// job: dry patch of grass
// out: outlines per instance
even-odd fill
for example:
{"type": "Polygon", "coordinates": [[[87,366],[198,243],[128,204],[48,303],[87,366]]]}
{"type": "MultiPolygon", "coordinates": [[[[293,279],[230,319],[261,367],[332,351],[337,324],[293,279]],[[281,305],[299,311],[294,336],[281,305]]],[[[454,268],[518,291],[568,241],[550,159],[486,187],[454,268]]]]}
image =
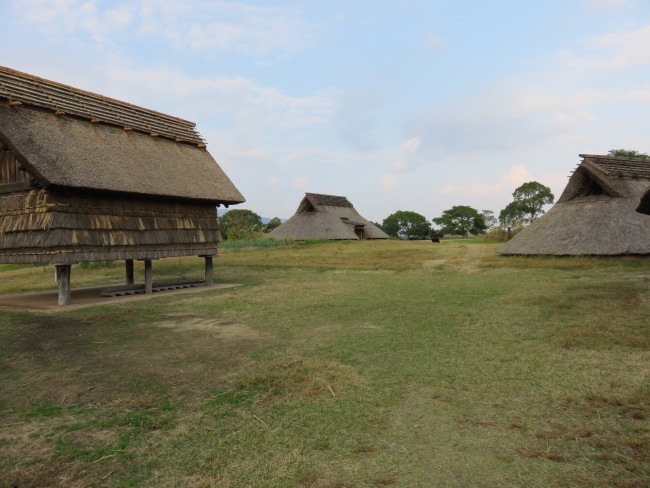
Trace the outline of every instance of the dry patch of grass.
{"type": "MultiPolygon", "coordinates": [[[[647,486],[650,479],[647,378],[650,373],[647,340],[649,260],[510,258],[493,255],[494,245],[459,239],[440,244],[401,241],[297,244],[275,249],[224,250],[217,264],[217,280],[240,287],[50,314],[0,313],[0,439],[0,487],[27,486],[285,487],[462,486],[647,486]]],[[[202,269],[201,261],[160,260],[153,272],[170,276],[202,269]]],[[[106,272],[123,273],[119,265],[115,269],[89,268],[78,271],[89,284],[107,279],[106,272]]],[[[51,285],[51,273],[39,269],[23,271],[40,273],[51,285]]]]}
{"type": "Polygon", "coordinates": [[[335,361],[328,361],[320,359],[290,357],[264,364],[261,371],[254,371],[239,379],[232,385],[236,391],[235,395],[244,395],[248,392],[254,392],[256,402],[271,403],[298,399],[305,400],[321,398],[334,398],[338,395],[344,394],[352,389],[360,388],[365,382],[362,376],[352,368],[335,361]]]}

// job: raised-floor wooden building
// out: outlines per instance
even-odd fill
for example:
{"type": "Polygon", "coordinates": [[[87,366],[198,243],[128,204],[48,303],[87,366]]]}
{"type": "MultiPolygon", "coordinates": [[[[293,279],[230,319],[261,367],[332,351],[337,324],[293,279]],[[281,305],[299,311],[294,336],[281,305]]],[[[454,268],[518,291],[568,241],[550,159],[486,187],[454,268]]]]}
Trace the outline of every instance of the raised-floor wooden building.
{"type": "Polygon", "coordinates": [[[126,260],[127,283],[133,281],[133,260],[145,261],[145,290],[151,292],[151,260],[174,256],[201,256],[206,258],[206,282],[212,279],[212,260],[220,237],[216,215],[216,206],[242,203],[244,198],[206,149],[205,143],[191,122],[0,66],[0,263],[36,263],[56,265],[59,287],[59,304],[70,302],[70,266],[81,261],[126,260]]]}

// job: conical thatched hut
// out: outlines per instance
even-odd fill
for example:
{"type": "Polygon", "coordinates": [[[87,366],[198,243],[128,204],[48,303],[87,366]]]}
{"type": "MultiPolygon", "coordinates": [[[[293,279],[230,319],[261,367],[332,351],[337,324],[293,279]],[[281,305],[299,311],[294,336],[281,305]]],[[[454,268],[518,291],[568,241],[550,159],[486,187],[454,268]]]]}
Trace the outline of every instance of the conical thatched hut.
{"type": "Polygon", "coordinates": [[[549,212],[519,233],[509,242],[496,250],[502,254],[527,255],[531,254],[556,255],[650,255],[650,160],[596,155],[580,155],[582,162],[573,173],[561,197],[549,212]]]}
{"type": "Polygon", "coordinates": [[[287,238],[297,240],[310,240],[319,239],[342,240],[377,239],[385,239],[389,236],[376,226],[362,217],[345,197],[311,193],[306,193],[295,214],[289,219],[270,233],[271,238],[287,238]]]}
{"type": "Polygon", "coordinates": [[[244,198],[207,151],[194,123],[9,69],[0,66],[0,263],[36,263],[55,264],[60,281],[60,302],[69,301],[69,273],[71,264],[84,261],[127,260],[127,283],[133,279],[133,260],[145,260],[146,290],[151,288],[151,260],[164,257],[197,255],[206,257],[206,278],[211,279],[211,260],[220,238],[215,207],[243,202],[244,198]]]}

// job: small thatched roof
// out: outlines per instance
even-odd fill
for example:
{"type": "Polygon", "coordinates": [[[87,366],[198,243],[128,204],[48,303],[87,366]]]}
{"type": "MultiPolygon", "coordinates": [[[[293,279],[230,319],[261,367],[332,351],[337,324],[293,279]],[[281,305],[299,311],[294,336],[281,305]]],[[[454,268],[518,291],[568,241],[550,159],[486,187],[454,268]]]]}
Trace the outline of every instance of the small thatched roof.
{"type": "Polygon", "coordinates": [[[205,144],[190,122],[6,68],[0,67],[0,101],[4,99],[6,103],[0,105],[0,144],[6,147],[39,185],[45,188],[65,188],[81,190],[114,192],[146,196],[168,197],[228,204],[244,202],[244,198],[205,148],[205,144]]]}
{"type": "Polygon", "coordinates": [[[573,173],[563,193],[551,210],[518,234],[509,242],[497,249],[500,254],[593,255],[611,255],[650,254],[650,160],[630,158],[581,154],[582,162],[573,173]]]}
{"type": "Polygon", "coordinates": [[[298,240],[329,239],[334,240],[383,239],[389,238],[387,234],[359,214],[345,197],[312,193],[306,193],[295,214],[289,219],[270,233],[273,238],[288,238],[298,240]]]}

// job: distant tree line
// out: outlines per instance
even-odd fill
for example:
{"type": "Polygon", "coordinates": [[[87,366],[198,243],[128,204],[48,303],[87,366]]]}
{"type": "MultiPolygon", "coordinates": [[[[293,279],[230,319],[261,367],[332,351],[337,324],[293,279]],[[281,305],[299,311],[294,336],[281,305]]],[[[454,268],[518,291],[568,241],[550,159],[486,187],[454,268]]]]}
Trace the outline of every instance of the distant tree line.
{"type": "MultiPolygon", "coordinates": [[[[518,228],[539,218],[544,213],[543,206],[554,203],[554,197],[549,188],[533,180],[524,184],[513,191],[513,200],[499,213],[498,220],[492,210],[478,210],[466,205],[452,206],[430,221],[424,216],[414,211],[398,210],[387,217],[380,223],[374,223],[391,237],[407,239],[428,239],[433,237],[454,236],[468,237],[483,234],[493,229],[518,228]]],[[[252,240],[260,238],[282,224],[281,218],[273,217],[265,224],[258,214],[248,209],[233,209],[219,217],[220,231],[223,239],[244,240],[252,240]]]]}
{"type": "Polygon", "coordinates": [[[432,226],[426,218],[417,212],[400,210],[390,215],[379,225],[389,236],[408,239],[425,239],[433,237],[452,236],[466,237],[479,235],[496,228],[520,227],[537,219],[544,213],[543,206],[554,203],[554,197],[550,189],[540,183],[533,181],[522,184],[513,193],[513,201],[506,206],[500,213],[498,219],[491,210],[478,210],[466,205],[454,206],[442,212],[441,216],[433,218],[432,222],[439,227],[432,226]]]}
{"type": "MultiPolygon", "coordinates": [[[[509,234],[536,220],[545,213],[544,207],[553,204],[555,198],[550,188],[536,181],[531,181],[523,184],[513,191],[513,200],[502,209],[497,217],[492,210],[476,210],[470,206],[460,205],[452,207],[430,221],[424,216],[414,211],[398,210],[387,217],[381,222],[373,223],[392,237],[407,239],[427,239],[432,237],[453,236],[470,237],[494,231],[509,234]]],[[[243,209],[232,209],[219,218],[220,229],[223,239],[257,239],[281,225],[283,220],[275,216],[265,224],[260,216],[251,210],[243,209]]],[[[608,156],[648,159],[648,154],[635,150],[613,149],[608,152],[608,156]]]]}
{"type": "Polygon", "coordinates": [[[282,224],[281,218],[275,217],[270,219],[268,223],[264,224],[261,217],[256,213],[251,210],[245,209],[235,209],[230,210],[218,219],[221,234],[223,239],[242,240],[251,240],[260,238],[266,233],[270,232],[277,227],[282,224]]]}

